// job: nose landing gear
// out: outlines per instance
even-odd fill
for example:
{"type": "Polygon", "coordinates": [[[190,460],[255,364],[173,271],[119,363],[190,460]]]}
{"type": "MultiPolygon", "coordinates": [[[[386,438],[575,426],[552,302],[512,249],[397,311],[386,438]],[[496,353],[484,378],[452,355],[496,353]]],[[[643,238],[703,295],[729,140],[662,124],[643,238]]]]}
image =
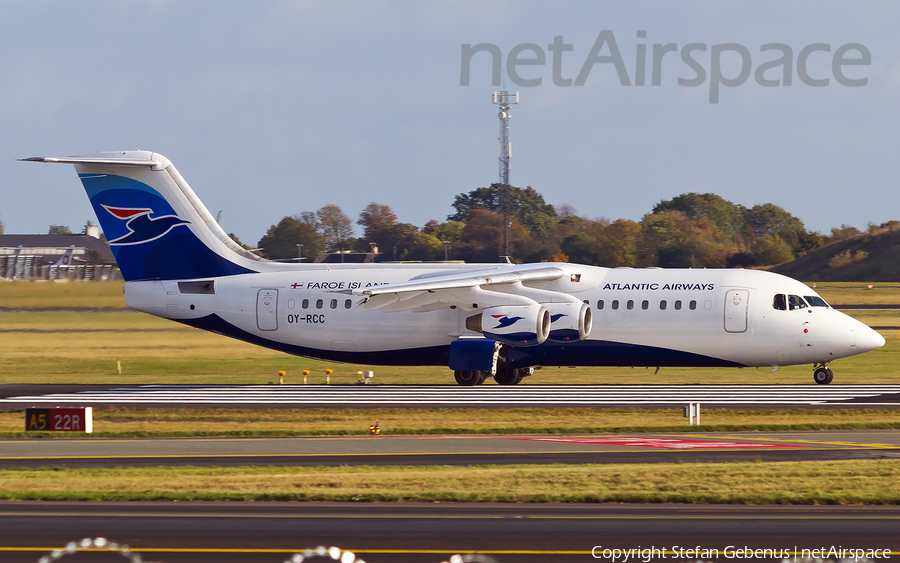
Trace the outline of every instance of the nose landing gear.
{"type": "Polygon", "coordinates": [[[833,378],[833,372],[827,367],[828,361],[823,363],[817,364],[814,365],[814,372],[813,376],[814,380],[817,384],[828,384],[832,382],[833,378]]]}

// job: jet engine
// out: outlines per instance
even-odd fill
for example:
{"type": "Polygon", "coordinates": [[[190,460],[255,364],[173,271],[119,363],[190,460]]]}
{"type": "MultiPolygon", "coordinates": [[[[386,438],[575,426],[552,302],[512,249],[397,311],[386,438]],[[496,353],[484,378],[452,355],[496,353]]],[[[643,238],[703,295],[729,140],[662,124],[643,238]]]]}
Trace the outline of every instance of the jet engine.
{"type": "Polygon", "coordinates": [[[550,309],[551,322],[548,340],[559,343],[565,343],[584,340],[590,335],[592,328],[592,312],[590,306],[581,302],[571,302],[567,303],[545,303],[544,305],[550,309]]]}
{"type": "Polygon", "coordinates": [[[499,306],[487,308],[479,315],[474,315],[467,318],[465,323],[468,330],[483,333],[487,338],[513,346],[533,346],[543,343],[547,338],[550,330],[551,320],[550,312],[538,303],[528,305],[521,305],[499,306]]]}

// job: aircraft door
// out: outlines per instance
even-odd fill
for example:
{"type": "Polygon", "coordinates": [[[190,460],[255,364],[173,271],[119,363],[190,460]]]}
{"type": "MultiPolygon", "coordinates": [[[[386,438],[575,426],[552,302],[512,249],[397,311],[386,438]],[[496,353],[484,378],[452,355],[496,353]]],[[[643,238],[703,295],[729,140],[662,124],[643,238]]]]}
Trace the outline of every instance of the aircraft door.
{"type": "Polygon", "coordinates": [[[748,327],[748,314],[749,294],[749,290],[729,290],[726,295],[724,313],[724,327],[726,332],[735,333],[741,333],[746,331],[748,327]]]}
{"type": "Polygon", "coordinates": [[[257,308],[257,324],[259,329],[268,331],[277,330],[277,311],[278,289],[262,289],[258,291],[257,308]]]}

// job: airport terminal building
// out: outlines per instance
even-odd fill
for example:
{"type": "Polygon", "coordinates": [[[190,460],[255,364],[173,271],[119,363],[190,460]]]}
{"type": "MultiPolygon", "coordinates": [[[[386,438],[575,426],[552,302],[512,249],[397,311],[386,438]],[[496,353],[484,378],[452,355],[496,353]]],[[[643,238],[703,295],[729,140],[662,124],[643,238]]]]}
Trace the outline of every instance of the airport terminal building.
{"type": "Polygon", "coordinates": [[[58,279],[93,280],[122,279],[109,246],[99,235],[100,231],[96,230],[90,234],[64,235],[26,235],[6,234],[0,235],[0,280],[20,280],[37,279],[54,280],[58,279]],[[74,247],[69,259],[64,258],[69,247],[74,247]],[[68,264],[55,264],[62,259],[68,264]]]}

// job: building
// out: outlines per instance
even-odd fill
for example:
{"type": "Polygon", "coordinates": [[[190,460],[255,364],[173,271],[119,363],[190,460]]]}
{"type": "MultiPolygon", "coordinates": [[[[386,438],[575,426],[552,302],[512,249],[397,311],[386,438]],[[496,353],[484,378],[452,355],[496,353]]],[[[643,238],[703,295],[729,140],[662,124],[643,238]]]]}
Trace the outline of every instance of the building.
{"type": "Polygon", "coordinates": [[[6,234],[0,235],[0,278],[10,280],[33,279],[81,279],[88,280],[121,279],[114,257],[108,244],[99,237],[99,230],[92,229],[92,233],[88,235],[24,235],[6,234]],[[68,265],[54,265],[64,256],[70,247],[74,247],[68,265]]]}

